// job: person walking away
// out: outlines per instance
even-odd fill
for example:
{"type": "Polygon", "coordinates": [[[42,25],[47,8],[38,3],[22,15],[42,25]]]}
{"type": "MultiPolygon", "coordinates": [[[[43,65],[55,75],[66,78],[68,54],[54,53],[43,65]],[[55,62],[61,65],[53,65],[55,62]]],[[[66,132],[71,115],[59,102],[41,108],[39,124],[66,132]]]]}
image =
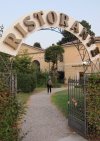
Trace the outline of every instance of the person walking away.
{"type": "Polygon", "coordinates": [[[51,93],[52,83],[51,79],[50,78],[47,82],[47,89],[48,93],[51,93]]]}

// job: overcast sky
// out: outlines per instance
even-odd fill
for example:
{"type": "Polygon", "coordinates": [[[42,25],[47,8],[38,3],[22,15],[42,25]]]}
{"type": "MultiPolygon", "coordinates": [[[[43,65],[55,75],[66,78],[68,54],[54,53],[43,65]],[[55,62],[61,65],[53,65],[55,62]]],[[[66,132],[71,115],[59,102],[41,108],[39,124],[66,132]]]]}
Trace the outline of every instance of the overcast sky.
{"type": "MultiPolygon", "coordinates": [[[[0,24],[3,24],[5,28],[5,30],[15,21],[21,17],[29,14],[32,12],[42,10],[52,10],[65,13],[66,14],[69,16],[70,16],[79,21],[84,20],[85,20],[91,24],[91,27],[94,32],[95,32],[96,36],[100,36],[100,0],[0,0],[0,24]]],[[[62,36],[59,34],[55,32],[51,31],[39,31],[30,35],[25,41],[25,43],[32,45],[36,42],[40,42],[43,48],[45,48],[56,42],[61,39],[62,36]]]]}

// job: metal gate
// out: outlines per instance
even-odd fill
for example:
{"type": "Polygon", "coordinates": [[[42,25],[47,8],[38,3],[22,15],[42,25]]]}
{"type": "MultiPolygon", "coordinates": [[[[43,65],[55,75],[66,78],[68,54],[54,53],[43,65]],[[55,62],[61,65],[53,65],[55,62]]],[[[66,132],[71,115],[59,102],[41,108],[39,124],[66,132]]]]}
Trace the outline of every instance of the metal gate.
{"type": "Polygon", "coordinates": [[[69,79],[68,82],[68,113],[69,111],[68,116],[68,125],[72,128],[78,133],[83,136],[86,137],[87,131],[86,116],[86,100],[85,85],[85,80],[83,79],[79,80],[75,79],[69,79]]]}
{"type": "Polygon", "coordinates": [[[6,88],[6,90],[10,92],[11,95],[16,95],[17,91],[17,77],[16,73],[4,73],[0,72],[0,82],[2,83],[2,87],[6,88]]]}

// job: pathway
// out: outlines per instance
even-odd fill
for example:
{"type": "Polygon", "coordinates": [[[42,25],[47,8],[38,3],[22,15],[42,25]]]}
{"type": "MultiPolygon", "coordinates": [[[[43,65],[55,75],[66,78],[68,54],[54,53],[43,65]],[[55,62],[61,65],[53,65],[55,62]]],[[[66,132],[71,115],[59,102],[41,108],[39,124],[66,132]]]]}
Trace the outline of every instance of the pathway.
{"type": "MultiPolygon", "coordinates": [[[[47,94],[47,93],[48,92],[44,91],[37,94],[33,95],[32,95],[28,103],[28,106],[27,113],[25,116],[24,121],[22,125],[22,133],[24,133],[28,132],[28,133],[23,140],[24,141],[86,141],[86,140],[74,132],[71,131],[68,126],[67,120],[58,110],[51,102],[50,98],[51,94],[47,94]]],[[[52,93],[65,89],[66,88],[56,88],[54,89],[53,89],[52,93]]]]}

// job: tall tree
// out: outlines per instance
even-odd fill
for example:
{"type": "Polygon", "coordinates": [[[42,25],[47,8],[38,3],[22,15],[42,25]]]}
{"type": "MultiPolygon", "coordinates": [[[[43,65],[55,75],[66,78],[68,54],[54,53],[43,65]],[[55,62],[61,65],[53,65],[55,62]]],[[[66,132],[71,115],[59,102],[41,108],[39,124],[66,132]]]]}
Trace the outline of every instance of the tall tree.
{"type": "Polygon", "coordinates": [[[83,25],[83,27],[85,27],[90,35],[93,36],[91,35],[95,35],[95,33],[91,30],[91,26],[87,21],[83,20],[79,23],[83,25]]]}
{"type": "Polygon", "coordinates": [[[34,73],[33,75],[34,69],[34,67],[32,61],[31,63],[31,58],[27,55],[26,54],[21,56],[15,56],[17,57],[13,58],[13,64],[12,66],[15,71],[16,69],[17,77],[17,85],[18,91],[28,92],[32,92],[34,89],[36,85],[35,78],[34,73]]]}
{"type": "Polygon", "coordinates": [[[32,65],[31,61],[31,57],[30,57],[26,55],[22,55],[24,56],[16,56],[13,60],[13,69],[20,73],[31,73],[32,72],[31,69],[31,65],[32,65]]]}
{"type": "MultiPolygon", "coordinates": [[[[77,38],[77,37],[72,34],[69,32],[65,30],[62,31],[63,38],[59,41],[56,43],[59,45],[69,42],[71,42],[78,39],[77,38]]],[[[91,26],[87,21],[83,20],[79,23],[83,25],[83,27],[85,27],[90,35],[95,35],[95,33],[91,30],[91,26]]]]}
{"type": "Polygon", "coordinates": [[[36,44],[35,42],[33,46],[35,47],[42,48],[40,43],[38,42],[36,42],[36,44]]]}
{"type": "Polygon", "coordinates": [[[52,69],[51,67],[52,71],[56,71],[58,68],[58,61],[62,61],[62,57],[64,52],[64,49],[59,45],[54,45],[53,43],[53,45],[46,49],[45,52],[45,61],[48,62],[52,62],[52,69]]]}

